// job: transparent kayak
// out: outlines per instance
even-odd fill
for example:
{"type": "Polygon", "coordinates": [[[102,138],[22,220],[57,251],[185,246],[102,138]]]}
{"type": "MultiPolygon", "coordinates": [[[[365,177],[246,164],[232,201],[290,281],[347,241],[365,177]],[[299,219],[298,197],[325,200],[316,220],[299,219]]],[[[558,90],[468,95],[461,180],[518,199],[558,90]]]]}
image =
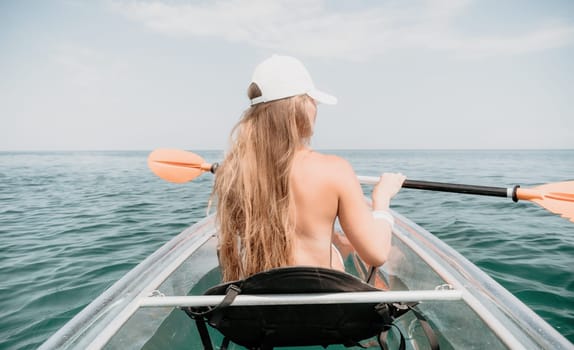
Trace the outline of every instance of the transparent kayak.
{"type": "MultiPolygon", "coordinates": [[[[416,301],[418,310],[423,313],[437,334],[441,349],[574,349],[570,342],[519,300],[473,264],[430,233],[399,214],[393,213],[396,219],[391,257],[377,272],[389,285],[389,291],[366,295],[349,293],[342,295],[324,295],[320,300],[303,295],[262,298],[255,296],[238,296],[235,302],[245,305],[268,303],[286,303],[280,298],[289,298],[289,303],[322,303],[368,301],[386,302],[399,301],[416,301]]],[[[44,343],[39,349],[203,349],[194,321],[178,308],[184,306],[215,305],[222,299],[218,296],[203,296],[203,291],[220,282],[216,249],[216,229],[213,216],[209,216],[175,237],[137,266],[91,303],[44,343]]],[[[427,349],[428,342],[414,316],[403,315],[396,323],[405,336],[407,349],[427,349]]],[[[345,263],[348,270],[363,278],[365,270],[356,256],[348,258],[345,263]]],[[[215,330],[209,329],[215,344],[221,337],[215,330]]],[[[339,348],[331,345],[329,349],[339,348]]]]}

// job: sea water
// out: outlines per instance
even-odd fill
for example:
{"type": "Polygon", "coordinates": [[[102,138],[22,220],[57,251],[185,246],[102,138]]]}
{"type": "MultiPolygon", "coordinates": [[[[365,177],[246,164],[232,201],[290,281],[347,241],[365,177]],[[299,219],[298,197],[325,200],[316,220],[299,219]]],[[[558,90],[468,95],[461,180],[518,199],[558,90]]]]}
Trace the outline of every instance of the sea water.
{"type": "MultiPolygon", "coordinates": [[[[147,256],[185,228],[205,216],[213,179],[210,173],[184,185],[166,183],[153,175],[146,166],[147,151],[126,152],[0,152],[0,349],[34,349],[101,293],[147,256]]],[[[392,208],[419,224],[451,246],[505,287],[570,340],[574,339],[574,224],[529,202],[513,203],[510,199],[403,189],[392,202],[392,208]]],[[[574,179],[574,150],[402,151],[394,150],[326,151],[348,159],[359,175],[377,175],[384,171],[405,173],[409,179],[504,187],[519,184],[523,187],[574,179]]],[[[198,151],[209,162],[221,161],[222,151],[198,151]]],[[[363,186],[368,195],[370,186],[363,186]]]]}

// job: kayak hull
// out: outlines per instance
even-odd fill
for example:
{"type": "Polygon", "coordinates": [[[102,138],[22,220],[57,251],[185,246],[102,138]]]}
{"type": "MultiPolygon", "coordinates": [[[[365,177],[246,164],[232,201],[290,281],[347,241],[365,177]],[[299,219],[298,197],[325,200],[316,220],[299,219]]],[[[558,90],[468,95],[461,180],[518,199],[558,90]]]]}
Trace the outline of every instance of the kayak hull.
{"type": "MultiPolygon", "coordinates": [[[[572,344],[520,301],[477,267],[430,233],[401,215],[394,213],[396,224],[393,234],[393,247],[390,259],[376,272],[388,283],[392,297],[423,298],[417,307],[426,317],[437,334],[442,349],[573,349],[572,344]],[[442,297],[450,293],[452,298],[442,297]]],[[[175,306],[187,302],[198,302],[198,297],[207,289],[221,282],[216,253],[216,229],[213,214],[185,230],[141,263],[94,301],[42,345],[39,349],[176,349],[203,348],[195,324],[186,314],[175,306]]],[[[427,340],[414,315],[403,315],[396,324],[405,334],[408,349],[427,348],[427,340]]],[[[348,271],[364,279],[366,270],[356,255],[344,261],[348,271]]],[[[221,339],[216,330],[211,330],[213,339],[221,339]]]]}

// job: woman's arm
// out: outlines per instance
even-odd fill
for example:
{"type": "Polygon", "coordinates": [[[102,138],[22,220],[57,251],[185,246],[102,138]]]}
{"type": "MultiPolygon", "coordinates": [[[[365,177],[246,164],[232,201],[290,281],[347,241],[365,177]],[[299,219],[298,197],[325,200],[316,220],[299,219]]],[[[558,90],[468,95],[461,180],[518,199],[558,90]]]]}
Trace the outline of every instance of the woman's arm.
{"type": "MultiPolygon", "coordinates": [[[[336,165],[337,170],[334,176],[335,185],[338,193],[338,217],[345,234],[363,261],[371,266],[380,266],[387,260],[391,245],[391,224],[385,220],[374,218],[371,210],[365,201],[360,184],[350,164],[339,157],[336,165]]],[[[373,190],[373,210],[388,210],[391,198],[399,191],[405,178],[402,174],[387,174],[382,176],[380,181],[373,190]]]]}

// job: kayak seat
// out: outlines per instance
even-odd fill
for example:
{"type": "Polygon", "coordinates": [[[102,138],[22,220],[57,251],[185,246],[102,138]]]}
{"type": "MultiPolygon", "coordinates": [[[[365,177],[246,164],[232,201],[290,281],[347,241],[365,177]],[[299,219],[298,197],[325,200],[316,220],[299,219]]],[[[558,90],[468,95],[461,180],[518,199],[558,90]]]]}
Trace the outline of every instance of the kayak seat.
{"type": "MultiPolygon", "coordinates": [[[[189,307],[181,308],[195,321],[205,350],[213,349],[205,323],[218,330],[225,336],[220,349],[225,350],[230,341],[250,349],[265,350],[286,346],[327,346],[337,344],[348,346],[360,346],[361,341],[377,336],[381,349],[386,349],[386,333],[393,325],[394,320],[410,310],[414,311],[419,319],[423,316],[413,308],[414,304],[390,303],[350,303],[328,304],[282,305],[231,306],[237,294],[251,295],[313,293],[366,292],[380,290],[347,273],[330,269],[315,267],[283,267],[259,273],[242,280],[217,285],[207,290],[204,295],[225,295],[224,301],[213,307],[189,307]]],[[[429,339],[432,349],[438,349],[438,341],[429,339]]],[[[405,349],[404,338],[400,333],[401,342],[399,349],[405,349]]]]}

